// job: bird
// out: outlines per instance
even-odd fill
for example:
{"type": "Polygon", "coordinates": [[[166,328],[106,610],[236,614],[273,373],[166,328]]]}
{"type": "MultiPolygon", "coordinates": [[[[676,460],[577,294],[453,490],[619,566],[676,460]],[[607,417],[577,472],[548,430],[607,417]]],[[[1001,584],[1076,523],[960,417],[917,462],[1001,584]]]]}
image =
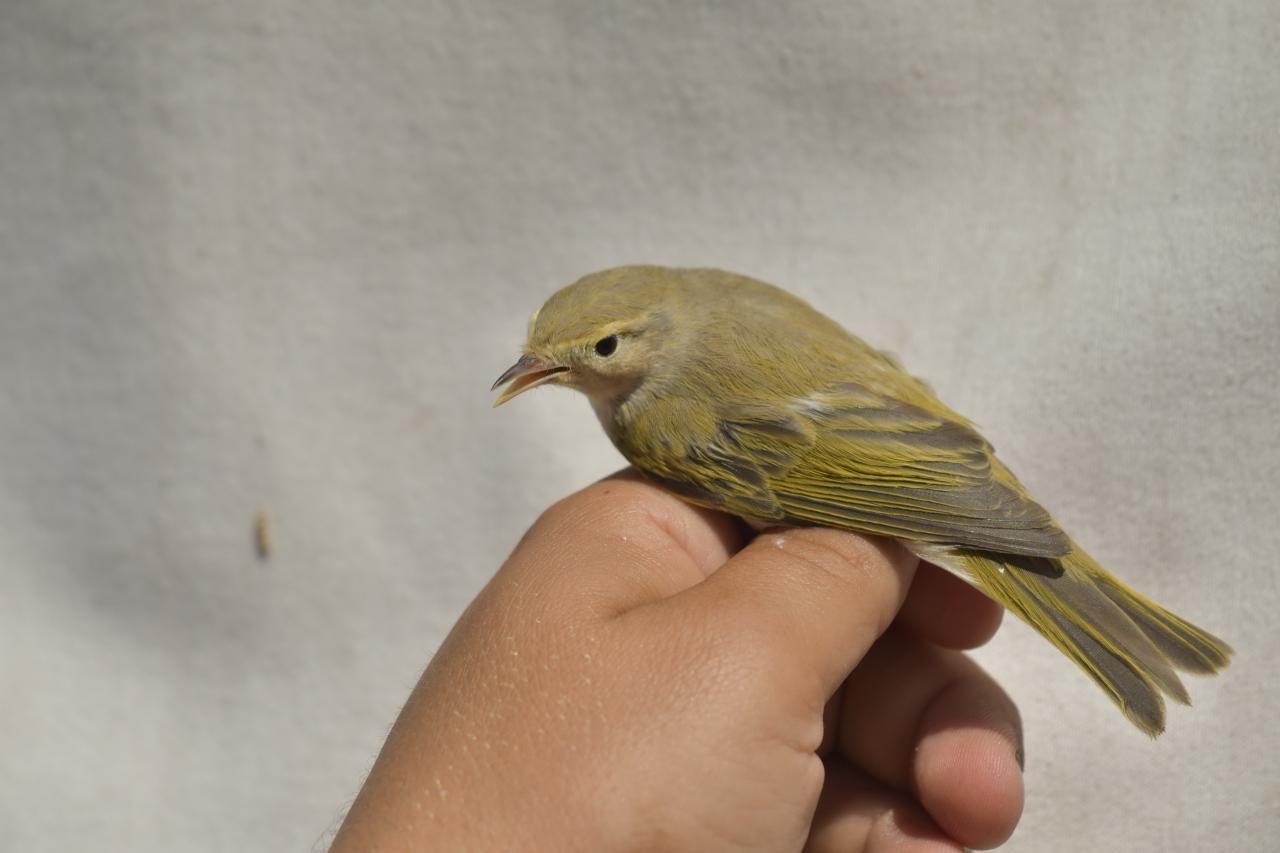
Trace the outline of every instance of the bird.
{"type": "Polygon", "coordinates": [[[1212,675],[1227,666],[1233,651],[1227,643],[1148,599],[1110,574],[1067,534],[1000,460],[974,423],[945,406],[926,383],[801,299],[769,283],[720,269],[630,265],[594,272],[555,292],[532,316],[523,353],[490,390],[505,386],[494,407],[540,385],[562,385],[584,393],[613,445],[644,475],[688,502],[740,517],[758,529],[783,525],[822,526],[897,539],[917,556],[958,576],[1019,617],[1081,668],[1139,730],[1155,738],[1165,727],[1165,699],[1190,704],[1178,672],[1212,675]]]}

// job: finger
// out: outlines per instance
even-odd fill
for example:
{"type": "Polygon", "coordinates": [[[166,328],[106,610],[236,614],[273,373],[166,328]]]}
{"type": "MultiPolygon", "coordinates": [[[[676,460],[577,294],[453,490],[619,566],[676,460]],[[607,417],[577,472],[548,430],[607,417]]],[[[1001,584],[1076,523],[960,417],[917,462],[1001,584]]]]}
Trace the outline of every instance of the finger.
{"type": "Polygon", "coordinates": [[[740,546],[742,534],[733,518],[688,504],[649,482],[630,468],[592,485],[554,504],[533,524],[495,581],[532,587],[548,605],[567,611],[616,612],[670,596],[699,582],[725,561],[740,546]]]}
{"type": "Polygon", "coordinates": [[[956,576],[927,562],[922,562],[917,570],[909,593],[898,616],[898,621],[929,642],[951,649],[972,649],[990,640],[998,628],[1004,611],[1002,607],[956,576]]]}
{"type": "Polygon", "coordinates": [[[1021,722],[1015,706],[999,686],[965,656],[932,646],[906,632],[894,630],[885,635],[865,657],[846,685],[837,752],[888,786],[915,791],[919,801],[949,836],[971,847],[993,846],[1008,838],[1020,817],[1023,804],[1021,766],[1021,722]]]}
{"type": "Polygon", "coordinates": [[[705,581],[662,603],[686,621],[706,626],[720,636],[734,637],[746,643],[756,664],[766,669],[766,682],[789,686],[789,699],[819,710],[866,651],[891,622],[908,589],[917,559],[891,540],[820,528],[800,528],[760,535],[705,581]]]}
{"type": "Polygon", "coordinates": [[[913,775],[918,798],[940,826],[971,847],[985,849],[1003,844],[1011,835],[1020,818],[1024,803],[1021,736],[1012,702],[988,679],[961,679],[937,697],[922,719],[913,775]],[[1015,718],[1016,732],[1009,729],[1011,711],[1015,718]]]}
{"type": "Polygon", "coordinates": [[[826,780],[811,826],[810,835],[805,847],[806,853],[847,853],[851,851],[911,851],[915,853],[952,853],[962,850],[961,845],[948,838],[920,806],[909,797],[875,781],[837,757],[826,760],[826,780]]]}

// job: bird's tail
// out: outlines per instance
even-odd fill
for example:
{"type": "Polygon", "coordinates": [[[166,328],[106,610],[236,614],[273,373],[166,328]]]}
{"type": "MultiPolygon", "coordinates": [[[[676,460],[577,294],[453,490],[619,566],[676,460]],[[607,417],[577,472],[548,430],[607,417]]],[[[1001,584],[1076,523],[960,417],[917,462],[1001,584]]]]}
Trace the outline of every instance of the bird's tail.
{"type": "MultiPolygon", "coordinates": [[[[1114,700],[1126,716],[1140,729],[1154,738],[1164,730],[1165,709],[1162,694],[1177,702],[1189,705],[1188,695],[1175,671],[1212,675],[1227,665],[1233,650],[1221,640],[1145,598],[1112,576],[1077,546],[1067,557],[1054,559],[1007,556],[963,550],[950,551],[942,560],[947,568],[963,572],[988,595],[1024,620],[1075,662],[1114,700]]],[[[936,553],[925,557],[939,563],[936,553]]]]}

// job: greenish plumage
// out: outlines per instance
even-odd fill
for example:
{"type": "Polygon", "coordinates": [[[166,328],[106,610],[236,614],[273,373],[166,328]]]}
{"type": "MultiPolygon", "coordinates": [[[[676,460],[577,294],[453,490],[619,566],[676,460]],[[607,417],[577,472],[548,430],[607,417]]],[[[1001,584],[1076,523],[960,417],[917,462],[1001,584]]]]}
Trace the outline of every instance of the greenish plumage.
{"type": "Polygon", "coordinates": [[[960,575],[1023,619],[1084,669],[1145,733],[1157,735],[1165,724],[1162,694],[1185,704],[1188,697],[1174,670],[1211,674],[1228,664],[1228,645],[1147,600],[1109,575],[1069,538],[1000,461],[971,423],[942,404],[927,385],[796,297],[765,283],[719,270],[624,266],[588,276],[554,294],[532,320],[526,354],[498,383],[513,382],[498,403],[547,381],[577,388],[586,393],[611,440],[634,466],[686,499],[761,523],[817,524],[898,538],[923,557],[960,575]]]}

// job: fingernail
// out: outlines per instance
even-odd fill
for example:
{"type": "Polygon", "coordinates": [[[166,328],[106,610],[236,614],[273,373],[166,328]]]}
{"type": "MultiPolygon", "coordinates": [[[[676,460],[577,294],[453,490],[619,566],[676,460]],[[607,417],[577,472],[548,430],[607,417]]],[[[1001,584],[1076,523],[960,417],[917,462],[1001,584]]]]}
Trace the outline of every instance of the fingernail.
{"type": "Polygon", "coordinates": [[[1015,759],[1021,771],[1025,772],[1025,751],[1023,745],[1019,744],[1015,749],[1015,759]]]}

